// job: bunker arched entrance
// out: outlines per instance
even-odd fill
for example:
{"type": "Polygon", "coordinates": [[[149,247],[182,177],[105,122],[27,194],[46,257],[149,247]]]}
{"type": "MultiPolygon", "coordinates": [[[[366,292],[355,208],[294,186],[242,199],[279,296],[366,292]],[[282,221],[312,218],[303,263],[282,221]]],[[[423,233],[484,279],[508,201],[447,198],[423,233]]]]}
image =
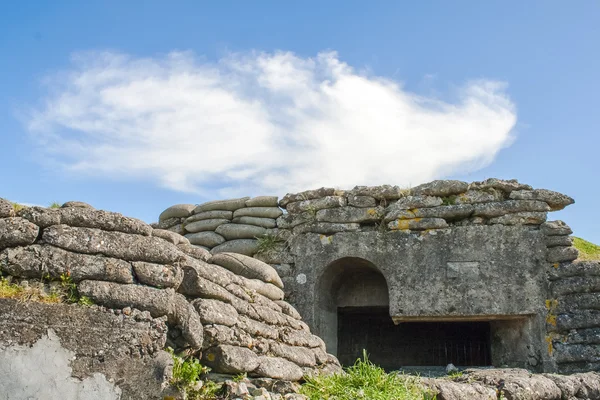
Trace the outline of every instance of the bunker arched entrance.
{"type": "Polygon", "coordinates": [[[356,359],[362,357],[363,349],[367,351],[371,361],[388,370],[416,367],[427,367],[444,366],[451,362],[459,366],[487,365],[491,364],[490,341],[490,323],[483,321],[456,321],[450,320],[404,322],[396,325],[389,314],[389,294],[387,281],[384,276],[374,264],[362,258],[344,257],[329,264],[317,285],[318,302],[317,323],[319,332],[325,341],[329,351],[337,356],[343,365],[352,365],[356,359]]]}
{"type": "Polygon", "coordinates": [[[389,313],[389,307],[388,286],[385,278],[375,265],[364,259],[352,257],[346,257],[337,260],[330,264],[319,281],[317,293],[319,300],[318,324],[329,351],[337,355],[342,365],[352,365],[357,358],[361,358],[363,349],[367,350],[372,361],[383,366],[391,362],[387,349],[382,344],[386,331],[394,325],[389,313]]]}

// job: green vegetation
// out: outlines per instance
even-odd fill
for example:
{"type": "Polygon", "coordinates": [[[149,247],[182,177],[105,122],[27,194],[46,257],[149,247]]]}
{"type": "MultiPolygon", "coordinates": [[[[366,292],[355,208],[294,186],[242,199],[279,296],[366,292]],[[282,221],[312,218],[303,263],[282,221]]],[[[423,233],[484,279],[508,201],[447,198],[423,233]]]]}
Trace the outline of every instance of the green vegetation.
{"type": "Polygon", "coordinates": [[[47,292],[40,286],[21,285],[13,282],[6,278],[0,276],[0,298],[16,299],[22,301],[34,301],[44,303],[59,303],[63,301],[60,295],[57,291],[53,291],[47,292]]]}
{"type": "Polygon", "coordinates": [[[69,274],[63,274],[60,278],[60,282],[58,286],[53,286],[49,287],[47,284],[48,277],[36,282],[25,284],[16,283],[4,277],[0,277],[0,298],[16,299],[22,301],[32,301],[44,303],[67,303],[71,304],[75,303],[87,306],[94,304],[88,297],[82,296],[78,293],[76,285],[72,281],[69,274]]]}
{"type": "Polygon", "coordinates": [[[306,382],[302,387],[301,392],[311,400],[354,400],[358,399],[373,400],[434,400],[435,396],[431,391],[420,385],[417,377],[393,373],[387,373],[381,368],[369,361],[365,351],[362,359],[358,359],[354,365],[346,369],[346,373],[324,376],[307,377],[306,382]]]}
{"type": "Polygon", "coordinates": [[[72,280],[68,271],[66,274],[61,274],[60,278],[62,297],[66,302],[71,304],[75,303],[88,306],[94,304],[89,298],[85,296],[81,296],[78,291],[76,284],[72,280]]]}
{"type": "Polygon", "coordinates": [[[220,385],[208,380],[201,381],[201,377],[209,372],[209,368],[201,365],[198,359],[192,356],[186,357],[181,357],[175,354],[171,348],[166,348],[173,358],[173,374],[170,383],[177,389],[185,393],[185,398],[189,400],[211,400],[215,399],[217,394],[221,389],[220,385]]]}
{"type": "Polygon", "coordinates": [[[452,195],[450,196],[442,197],[442,205],[446,205],[444,206],[451,205],[455,205],[456,203],[457,196],[456,195],[452,195]]]}
{"type": "Polygon", "coordinates": [[[574,245],[579,251],[579,260],[600,260],[600,246],[597,245],[577,237],[573,237],[574,241],[574,245]]]}
{"type": "Polygon", "coordinates": [[[257,254],[268,254],[276,250],[277,244],[284,242],[279,236],[275,235],[268,234],[261,237],[256,237],[258,243],[257,254]]]}
{"type": "Polygon", "coordinates": [[[316,219],[317,211],[318,211],[314,205],[310,204],[309,204],[303,214],[307,220],[311,221],[315,221],[316,219]]]}
{"type": "Polygon", "coordinates": [[[47,207],[50,208],[61,208],[61,204],[60,204],[57,202],[53,202],[47,207]]]}
{"type": "Polygon", "coordinates": [[[14,203],[15,202],[11,203],[15,212],[15,213],[19,211],[25,207],[26,206],[20,205],[22,204],[14,203]]]}

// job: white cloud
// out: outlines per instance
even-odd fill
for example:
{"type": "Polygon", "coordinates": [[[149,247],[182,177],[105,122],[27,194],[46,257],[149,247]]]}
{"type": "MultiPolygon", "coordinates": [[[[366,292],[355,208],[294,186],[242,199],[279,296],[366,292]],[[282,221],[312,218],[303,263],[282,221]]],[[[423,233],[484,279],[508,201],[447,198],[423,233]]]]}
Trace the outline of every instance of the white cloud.
{"type": "Polygon", "coordinates": [[[215,63],[200,60],[190,53],[172,53],[164,57],[138,58],[122,54],[93,52],[75,55],[71,70],[47,79],[50,88],[43,107],[31,114],[27,124],[48,157],[59,161],[63,168],[80,174],[129,179],[147,179],[172,190],[199,192],[216,190],[223,194],[252,193],[281,193],[325,186],[348,188],[358,184],[389,184],[413,185],[439,177],[480,168],[491,163],[499,150],[509,145],[516,120],[515,108],[506,94],[502,83],[484,80],[470,82],[458,90],[459,95],[453,103],[409,93],[393,80],[357,72],[332,52],[319,54],[314,58],[303,58],[288,52],[231,54],[215,63]]]}

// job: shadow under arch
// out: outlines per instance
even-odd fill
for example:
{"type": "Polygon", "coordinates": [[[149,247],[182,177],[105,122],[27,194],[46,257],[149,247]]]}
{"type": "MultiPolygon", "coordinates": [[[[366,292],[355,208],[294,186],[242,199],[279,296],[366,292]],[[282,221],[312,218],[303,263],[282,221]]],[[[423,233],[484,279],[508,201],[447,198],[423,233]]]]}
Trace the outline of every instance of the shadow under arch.
{"type": "MultiPolygon", "coordinates": [[[[344,358],[352,358],[355,351],[350,347],[354,345],[343,338],[352,337],[352,325],[362,323],[359,319],[353,320],[352,315],[387,314],[389,318],[389,323],[393,324],[389,312],[389,295],[387,282],[384,276],[374,264],[367,260],[356,257],[343,257],[330,263],[316,282],[315,292],[316,296],[315,324],[316,330],[324,340],[330,353],[340,356],[340,351],[352,354],[344,354],[344,358]]],[[[356,350],[358,358],[361,354],[362,348],[356,350]]]]}

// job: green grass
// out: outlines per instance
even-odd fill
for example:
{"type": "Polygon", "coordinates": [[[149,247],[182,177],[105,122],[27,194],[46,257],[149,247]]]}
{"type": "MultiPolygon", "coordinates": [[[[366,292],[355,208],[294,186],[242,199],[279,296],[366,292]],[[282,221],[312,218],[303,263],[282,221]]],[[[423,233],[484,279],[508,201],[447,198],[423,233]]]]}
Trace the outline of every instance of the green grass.
{"type": "Polygon", "coordinates": [[[47,207],[50,208],[61,208],[61,204],[60,204],[57,202],[53,202],[47,207]]]}
{"type": "Polygon", "coordinates": [[[363,352],[363,359],[358,359],[354,365],[346,369],[344,373],[326,376],[307,377],[306,382],[301,389],[301,393],[305,395],[311,400],[355,400],[359,399],[372,400],[434,400],[435,396],[432,392],[421,385],[417,377],[404,375],[396,373],[388,373],[368,360],[367,353],[363,352]]]}
{"type": "Polygon", "coordinates": [[[44,303],[66,303],[71,304],[75,303],[86,306],[94,304],[88,297],[80,295],[75,284],[67,273],[60,276],[60,284],[56,287],[48,290],[44,283],[49,279],[43,279],[32,285],[24,285],[10,281],[6,278],[0,276],[0,298],[4,298],[15,299],[21,301],[32,301],[44,303]]]}
{"type": "Polygon", "coordinates": [[[261,237],[256,237],[257,241],[257,254],[269,254],[277,249],[277,244],[283,242],[281,238],[275,235],[265,235],[261,237]]]}
{"type": "Polygon", "coordinates": [[[16,203],[13,202],[12,205],[15,213],[19,211],[24,208],[24,206],[20,204],[16,203]]]}
{"type": "Polygon", "coordinates": [[[597,245],[577,237],[573,237],[574,241],[574,245],[579,251],[579,260],[600,260],[600,246],[597,245]]]}
{"type": "Polygon", "coordinates": [[[16,299],[22,301],[34,301],[44,303],[58,303],[62,302],[62,297],[60,293],[56,292],[52,292],[48,293],[38,286],[24,286],[14,283],[3,277],[0,277],[0,298],[16,299]]]}
{"type": "Polygon", "coordinates": [[[173,359],[173,374],[170,383],[176,388],[184,393],[187,400],[214,400],[221,389],[221,385],[215,383],[207,380],[202,381],[200,377],[210,371],[210,368],[201,365],[198,359],[192,356],[186,357],[181,357],[175,354],[171,348],[165,349],[170,353],[173,359]]]}

